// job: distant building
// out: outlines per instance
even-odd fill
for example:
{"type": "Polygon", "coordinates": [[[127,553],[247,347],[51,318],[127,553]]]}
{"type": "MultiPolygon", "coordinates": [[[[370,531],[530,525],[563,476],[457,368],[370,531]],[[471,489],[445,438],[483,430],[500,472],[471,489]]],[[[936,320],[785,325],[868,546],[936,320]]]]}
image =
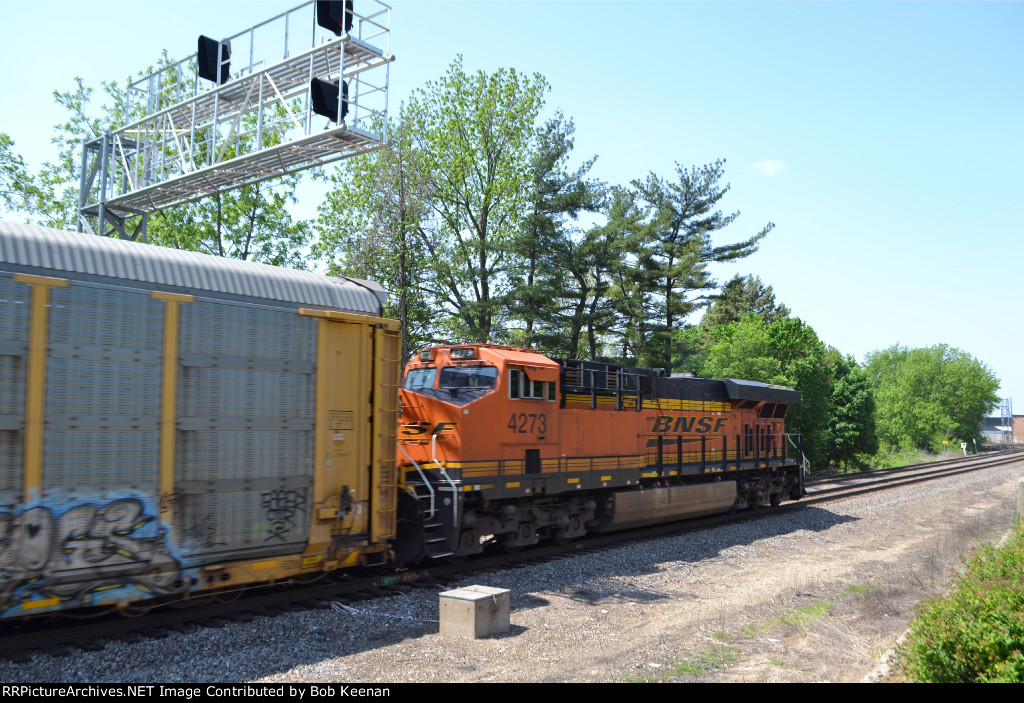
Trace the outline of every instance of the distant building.
{"type": "Polygon", "coordinates": [[[1005,418],[998,416],[984,418],[982,422],[981,433],[987,442],[994,443],[1022,443],[1024,439],[1024,415],[1012,415],[1012,425],[1005,424],[1005,418]]]}

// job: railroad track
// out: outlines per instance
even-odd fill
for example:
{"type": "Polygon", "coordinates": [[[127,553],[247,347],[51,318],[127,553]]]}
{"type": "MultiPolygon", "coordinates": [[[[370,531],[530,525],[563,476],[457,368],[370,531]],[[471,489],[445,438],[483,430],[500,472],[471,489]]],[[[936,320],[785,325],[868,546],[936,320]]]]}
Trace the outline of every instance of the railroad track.
{"type": "Polygon", "coordinates": [[[769,518],[786,512],[878,491],[1019,462],[1023,456],[1016,452],[1002,452],[871,472],[824,477],[808,481],[808,494],[802,501],[786,503],[772,510],[755,510],[713,516],[590,537],[564,545],[546,544],[516,554],[492,553],[456,564],[435,563],[421,569],[334,576],[324,575],[314,582],[285,584],[186,600],[148,609],[105,614],[85,613],[66,614],[0,626],[0,656],[17,661],[40,649],[56,655],[74,648],[99,649],[106,640],[154,638],[195,627],[219,627],[230,621],[243,621],[262,615],[329,606],[330,601],[352,602],[424,588],[433,588],[471,573],[547,560],[575,552],[589,551],[672,534],[683,534],[730,523],[769,518]]]}
{"type": "Polygon", "coordinates": [[[971,456],[856,474],[845,474],[818,478],[807,483],[807,495],[800,503],[807,505],[847,498],[882,489],[902,486],[987,468],[992,468],[1021,461],[1022,455],[1016,452],[1001,452],[991,454],[971,456]]]}

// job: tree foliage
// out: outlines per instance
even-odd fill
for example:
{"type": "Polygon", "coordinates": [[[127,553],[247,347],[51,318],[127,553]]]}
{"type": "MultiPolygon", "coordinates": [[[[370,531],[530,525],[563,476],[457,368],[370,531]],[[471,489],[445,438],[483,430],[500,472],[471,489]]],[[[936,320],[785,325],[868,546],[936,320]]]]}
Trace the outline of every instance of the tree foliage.
{"type": "Polygon", "coordinates": [[[748,313],[754,313],[768,322],[787,317],[791,311],[782,303],[776,304],[772,286],[767,286],[755,275],[741,276],[737,274],[724,286],[718,295],[713,296],[713,301],[701,321],[701,327],[709,327],[739,321],[748,313]]]}
{"type": "Polygon", "coordinates": [[[302,269],[308,264],[305,249],[311,238],[311,227],[309,222],[294,219],[287,207],[296,202],[295,178],[289,177],[275,183],[272,188],[267,182],[247,186],[156,212],[150,216],[146,239],[153,244],[225,257],[302,269]]]}
{"type": "Polygon", "coordinates": [[[715,378],[739,378],[792,387],[801,391],[801,403],[790,407],[787,416],[787,431],[803,435],[805,453],[814,468],[855,461],[858,453],[872,453],[877,450],[873,418],[873,398],[864,373],[853,359],[824,344],[811,327],[799,319],[788,317],[769,322],[750,312],[741,321],[713,327],[710,331],[711,342],[701,374],[715,378]]]}
{"type": "Polygon", "coordinates": [[[593,246],[578,238],[572,223],[583,212],[595,212],[602,204],[604,185],[586,178],[597,157],[591,158],[575,169],[570,169],[568,163],[573,146],[574,124],[559,113],[538,129],[536,136],[536,152],[531,165],[532,185],[529,198],[530,205],[518,234],[512,242],[513,265],[510,270],[512,289],[508,309],[509,318],[522,326],[510,335],[509,342],[553,351],[557,355],[577,356],[579,347],[578,335],[582,319],[580,306],[585,304],[590,291],[601,288],[601,281],[590,281],[593,246]],[[567,285],[566,270],[572,270],[572,282],[567,285]],[[574,330],[566,335],[566,322],[574,330]]]}
{"type": "Polygon", "coordinates": [[[464,70],[460,56],[440,79],[428,83],[399,108],[398,119],[389,126],[390,148],[348,163],[327,177],[333,188],[320,210],[315,254],[328,257],[331,271],[377,279],[391,289],[398,302],[392,309],[407,330],[405,352],[424,341],[524,341],[539,330],[550,313],[550,249],[563,234],[564,218],[586,206],[577,184],[589,163],[572,173],[565,166],[572,143],[572,123],[559,116],[540,126],[536,125],[548,86],[540,75],[528,77],[506,68],[491,74],[464,70]]]}
{"type": "Polygon", "coordinates": [[[438,326],[431,305],[430,282],[432,275],[425,244],[429,236],[432,191],[420,160],[420,153],[414,146],[409,122],[405,120],[391,123],[388,131],[390,146],[357,159],[347,160],[327,178],[332,188],[319,209],[313,255],[327,265],[328,274],[375,279],[391,289],[385,313],[401,322],[403,362],[408,360],[417,346],[432,340],[438,326]]]}
{"type": "Polygon", "coordinates": [[[522,214],[529,211],[533,180],[531,170],[536,151],[536,122],[549,86],[541,75],[526,76],[512,69],[501,69],[491,74],[481,71],[466,73],[459,56],[439,80],[430,82],[413,94],[403,111],[403,118],[408,120],[421,162],[423,175],[431,191],[432,227],[423,229],[424,244],[435,269],[432,281],[434,301],[458,320],[463,338],[481,342],[490,341],[503,324],[510,288],[513,243],[522,228],[522,214]]]}
{"type": "Polygon", "coordinates": [[[30,182],[30,176],[24,160],[14,149],[14,142],[6,133],[0,133],[0,200],[8,211],[26,210],[29,206],[28,202],[30,182]]]}
{"type": "Polygon", "coordinates": [[[966,353],[943,344],[930,347],[913,349],[897,345],[869,354],[867,358],[867,372],[877,398],[877,417],[879,440],[890,449],[902,448],[941,449],[944,441],[970,441],[979,439],[982,420],[998,402],[999,381],[987,366],[966,353]]]}
{"type": "MultiPolygon", "coordinates": [[[[56,149],[56,159],[45,161],[37,172],[33,173],[19,154],[13,151],[13,141],[6,135],[5,143],[0,149],[0,172],[4,173],[3,202],[9,211],[22,214],[28,222],[61,229],[71,229],[76,227],[78,216],[79,174],[83,144],[103,134],[103,130],[118,114],[116,106],[109,102],[101,106],[97,115],[91,101],[95,89],[85,86],[81,78],[75,78],[75,87],[68,91],[53,91],[54,102],[65,111],[65,119],[54,126],[51,143],[56,149]]],[[[113,83],[103,83],[103,89],[108,98],[117,90],[113,83]]]]}
{"type": "Polygon", "coordinates": [[[952,590],[948,595],[922,603],[917,609],[906,639],[899,652],[899,668],[914,681],[936,683],[967,683],[971,682],[1024,683],[1024,524],[1019,522],[1010,539],[997,549],[986,544],[965,561],[965,567],[957,572],[952,590]]]}
{"type": "Polygon", "coordinates": [[[830,461],[843,464],[847,468],[858,459],[858,455],[875,453],[878,449],[875,415],[875,399],[866,371],[849,356],[838,358],[835,364],[832,390],[829,405],[831,409],[825,429],[825,441],[830,461]]]}

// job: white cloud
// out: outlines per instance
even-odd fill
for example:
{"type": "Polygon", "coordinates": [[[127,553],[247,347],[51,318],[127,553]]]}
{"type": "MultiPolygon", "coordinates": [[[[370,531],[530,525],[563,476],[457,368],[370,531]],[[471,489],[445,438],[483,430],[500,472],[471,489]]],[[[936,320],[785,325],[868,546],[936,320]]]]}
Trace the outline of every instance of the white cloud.
{"type": "Polygon", "coordinates": [[[778,175],[787,168],[786,164],[780,161],[774,160],[766,160],[753,163],[750,168],[762,175],[768,177],[772,177],[778,175]]]}

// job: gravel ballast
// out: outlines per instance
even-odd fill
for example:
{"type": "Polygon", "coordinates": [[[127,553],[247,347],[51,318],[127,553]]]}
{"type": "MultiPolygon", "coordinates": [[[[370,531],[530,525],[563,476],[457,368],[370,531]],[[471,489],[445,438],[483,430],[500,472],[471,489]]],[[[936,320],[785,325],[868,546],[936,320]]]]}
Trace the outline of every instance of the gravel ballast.
{"type": "Polygon", "coordinates": [[[439,587],[351,604],[360,612],[350,616],[328,608],[263,617],[128,643],[111,642],[98,652],[75,651],[64,656],[36,654],[23,663],[0,661],[0,680],[7,682],[497,682],[712,681],[858,681],[877,668],[881,654],[893,646],[913,615],[913,605],[945,588],[960,559],[979,539],[994,540],[1012,525],[1016,485],[1024,473],[1024,462],[841,501],[753,521],[567,557],[507,570],[474,574],[443,588],[479,584],[511,590],[511,632],[484,640],[458,640],[438,635],[439,587]]]}

